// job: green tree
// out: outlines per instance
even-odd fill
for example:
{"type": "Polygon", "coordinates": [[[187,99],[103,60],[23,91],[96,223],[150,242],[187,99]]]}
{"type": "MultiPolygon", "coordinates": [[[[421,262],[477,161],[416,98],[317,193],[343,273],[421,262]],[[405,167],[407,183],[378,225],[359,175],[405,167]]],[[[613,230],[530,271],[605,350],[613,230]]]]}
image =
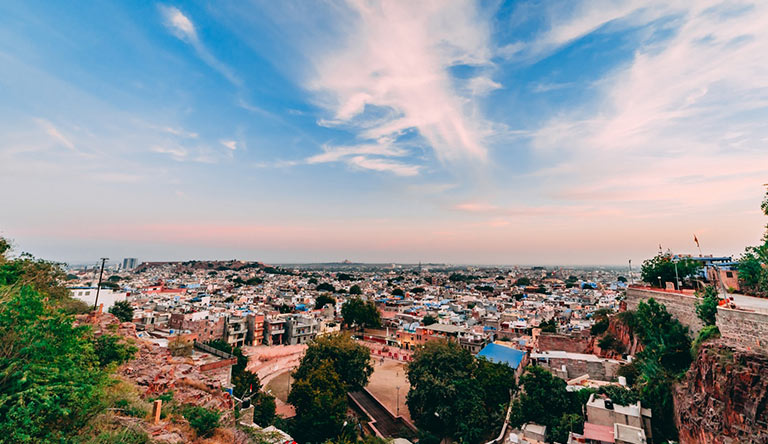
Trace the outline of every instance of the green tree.
{"type": "Polygon", "coordinates": [[[337,436],[341,431],[347,408],[346,386],[330,361],[323,361],[316,367],[307,367],[307,371],[299,375],[295,375],[287,401],[294,406],[296,411],[294,434],[298,441],[305,442],[321,443],[330,438],[337,436]]]}
{"type": "Polygon", "coordinates": [[[521,392],[513,404],[510,423],[517,428],[526,422],[535,422],[548,427],[550,441],[566,442],[570,431],[578,431],[582,429],[584,420],[582,414],[583,398],[577,393],[567,391],[565,381],[552,375],[549,371],[540,367],[527,367],[525,373],[520,377],[521,392]]]}
{"type": "Polygon", "coordinates": [[[404,291],[400,288],[395,288],[392,292],[392,296],[404,296],[404,291]]]}
{"type": "Polygon", "coordinates": [[[328,304],[334,305],[335,307],[336,301],[334,298],[329,295],[324,293],[325,294],[320,294],[315,300],[315,309],[320,309],[324,307],[328,304]]]}
{"type": "Polygon", "coordinates": [[[525,277],[521,277],[516,280],[514,285],[517,286],[529,286],[531,285],[531,281],[529,278],[525,277]]]}
{"type": "Polygon", "coordinates": [[[696,301],[695,308],[698,317],[706,326],[715,325],[719,296],[717,290],[712,286],[707,286],[697,291],[696,292],[696,296],[700,299],[696,301]]]}
{"type": "Polygon", "coordinates": [[[433,316],[429,315],[426,315],[422,320],[422,324],[425,326],[431,325],[437,323],[438,321],[438,319],[433,316]]]}
{"type": "Polygon", "coordinates": [[[557,333],[558,328],[558,324],[557,320],[553,317],[546,321],[544,321],[539,324],[539,328],[541,328],[541,331],[544,332],[553,333],[557,333]]]}
{"type": "Polygon", "coordinates": [[[219,411],[199,406],[189,406],[183,410],[183,415],[190,425],[195,431],[198,437],[210,437],[219,426],[221,415],[219,411]]]}
{"type": "Polygon", "coordinates": [[[364,300],[358,297],[353,297],[345,302],[341,308],[342,317],[345,325],[350,327],[357,326],[363,329],[367,327],[377,327],[381,326],[381,318],[377,308],[373,302],[364,300]]]}
{"type": "Polygon", "coordinates": [[[670,254],[660,254],[652,258],[644,261],[641,267],[641,277],[644,282],[656,287],[664,286],[666,282],[675,282],[677,276],[682,283],[685,279],[695,275],[702,267],[700,262],[685,258],[676,261],[670,254]],[[677,262],[677,275],[675,269],[675,262],[677,262]]]}
{"type": "Polygon", "coordinates": [[[349,290],[349,294],[354,295],[360,295],[362,294],[362,290],[359,285],[355,284],[351,286],[349,290]]]}
{"type": "Polygon", "coordinates": [[[413,361],[408,364],[407,374],[411,387],[406,399],[406,403],[413,418],[421,430],[426,431],[439,437],[450,437],[468,443],[478,442],[490,435],[494,427],[500,424],[503,419],[504,406],[509,402],[509,395],[514,386],[514,372],[509,366],[476,359],[468,352],[452,341],[433,341],[416,350],[413,361]]]}
{"type": "Polygon", "coordinates": [[[263,427],[273,424],[276,416],[276,405],[274,397],[266,393],[259,391],[252,396],[251,401],[254,407],[254,422],[260,426],[263,427]]]}
{"type": "Polygon", "coordinates": [[[108,311],[115,316],[122,322],[133,322],[133,317],[134,311],[132,305],[127,301],[117,301],[108,311]]]}
{"type": "Polygon", "coordinates": [[[324,282],[317,285],[316,290],[319,292],[327,291],[328,292],[335,293],[336,291],[335,287],[328,283],[324,282]]]}
{"type": "Polygon", "coordinates": [[[353,340],[348,334],[340,333],[334,333],[316,337],[309,345],[299,366],[292,376],[296,379],[306,379],[309,373],[325,364],[330,364],[342,382],[349,391],[359,390],[366,386],[369,378],[373,371],[369,349],[353,340]]]}

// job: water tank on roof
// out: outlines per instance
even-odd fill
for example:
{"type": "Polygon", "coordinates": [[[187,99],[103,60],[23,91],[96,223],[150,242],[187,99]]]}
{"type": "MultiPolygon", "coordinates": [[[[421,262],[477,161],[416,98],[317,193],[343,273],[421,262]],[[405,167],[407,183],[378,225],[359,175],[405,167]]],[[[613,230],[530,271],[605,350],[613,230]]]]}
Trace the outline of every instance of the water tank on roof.
{"type": "Polygon", "coordinates": [[[613,410],[613,403],[611,399],[605,399],[604,402],[605,408],[609,410],[613,410]]]}

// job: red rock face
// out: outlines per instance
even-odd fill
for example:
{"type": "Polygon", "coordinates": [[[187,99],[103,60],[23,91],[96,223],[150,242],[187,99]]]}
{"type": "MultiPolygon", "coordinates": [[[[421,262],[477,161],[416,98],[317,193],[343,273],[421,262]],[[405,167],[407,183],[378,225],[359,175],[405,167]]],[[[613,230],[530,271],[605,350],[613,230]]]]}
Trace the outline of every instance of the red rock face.
{"type": "Polygon", "coordinates": [[[768,356],[757,354],[751,351],[729,347],[716,341],[703,346],[697,358],[692,365],[683,382],[677,386],[674,393],[675,403],[675,419],[679,432],[680,444],[697,443],[729,444],[734,443],[768,443],[768,356]]]}

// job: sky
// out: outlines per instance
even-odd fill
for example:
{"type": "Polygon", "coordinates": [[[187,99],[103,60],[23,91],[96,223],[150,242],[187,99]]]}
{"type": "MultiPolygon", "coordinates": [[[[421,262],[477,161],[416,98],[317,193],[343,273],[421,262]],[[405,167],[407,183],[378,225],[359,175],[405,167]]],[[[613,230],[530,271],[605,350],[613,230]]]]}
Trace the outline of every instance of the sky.
{"type": "Polygon", "coordinates": [[[244,259],[277,263],[340,261],[511,264],[638,264],[662,248],[696,254],[695,234],[705,254],[737,255],[760,239],[766,222],[759,208],[768,169],[768,1],[442,1],[375,0],[162,2],[140,1],[66,2],[0,1],[0,235],[12,240],[17,251],[68,262],[96,262],[99,257],[137,257],[141,260],[244,259]]]}

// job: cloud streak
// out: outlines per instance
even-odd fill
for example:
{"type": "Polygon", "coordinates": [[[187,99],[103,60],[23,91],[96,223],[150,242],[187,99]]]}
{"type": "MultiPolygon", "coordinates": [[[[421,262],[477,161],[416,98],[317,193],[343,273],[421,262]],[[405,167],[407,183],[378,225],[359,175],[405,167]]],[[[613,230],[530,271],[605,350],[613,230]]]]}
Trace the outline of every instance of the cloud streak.
{"type": "MultiPolygon", "coordinates": [[[[487,159],[487,148],[482,137],[487,123],[473,111],[469,96],[460,95],[448,70],[457,65],[487,66],[491,57],[487,23],[479,16],[474,3],[466,1],[446,2],[433,1],[417,2],[361,1],[351,0],[346,4],[351,10],[352,31],[347,40],[331,51],[321,51],[315,58],[315,74],[308,83],[308,87],[317,93],[320,104],[333,115],[324,124],[345,126],[356,132],[364,146],[384,136],[395,143],[406,133],[414,129],[442,162],[468,161],[483,162],[487,159]]],[[[469,90],[476,94],[485,94],[501,86],[486,76],[469,80],[469,90]]],[[[412,173],[414,169],[400,170],[412,173]]]]}

